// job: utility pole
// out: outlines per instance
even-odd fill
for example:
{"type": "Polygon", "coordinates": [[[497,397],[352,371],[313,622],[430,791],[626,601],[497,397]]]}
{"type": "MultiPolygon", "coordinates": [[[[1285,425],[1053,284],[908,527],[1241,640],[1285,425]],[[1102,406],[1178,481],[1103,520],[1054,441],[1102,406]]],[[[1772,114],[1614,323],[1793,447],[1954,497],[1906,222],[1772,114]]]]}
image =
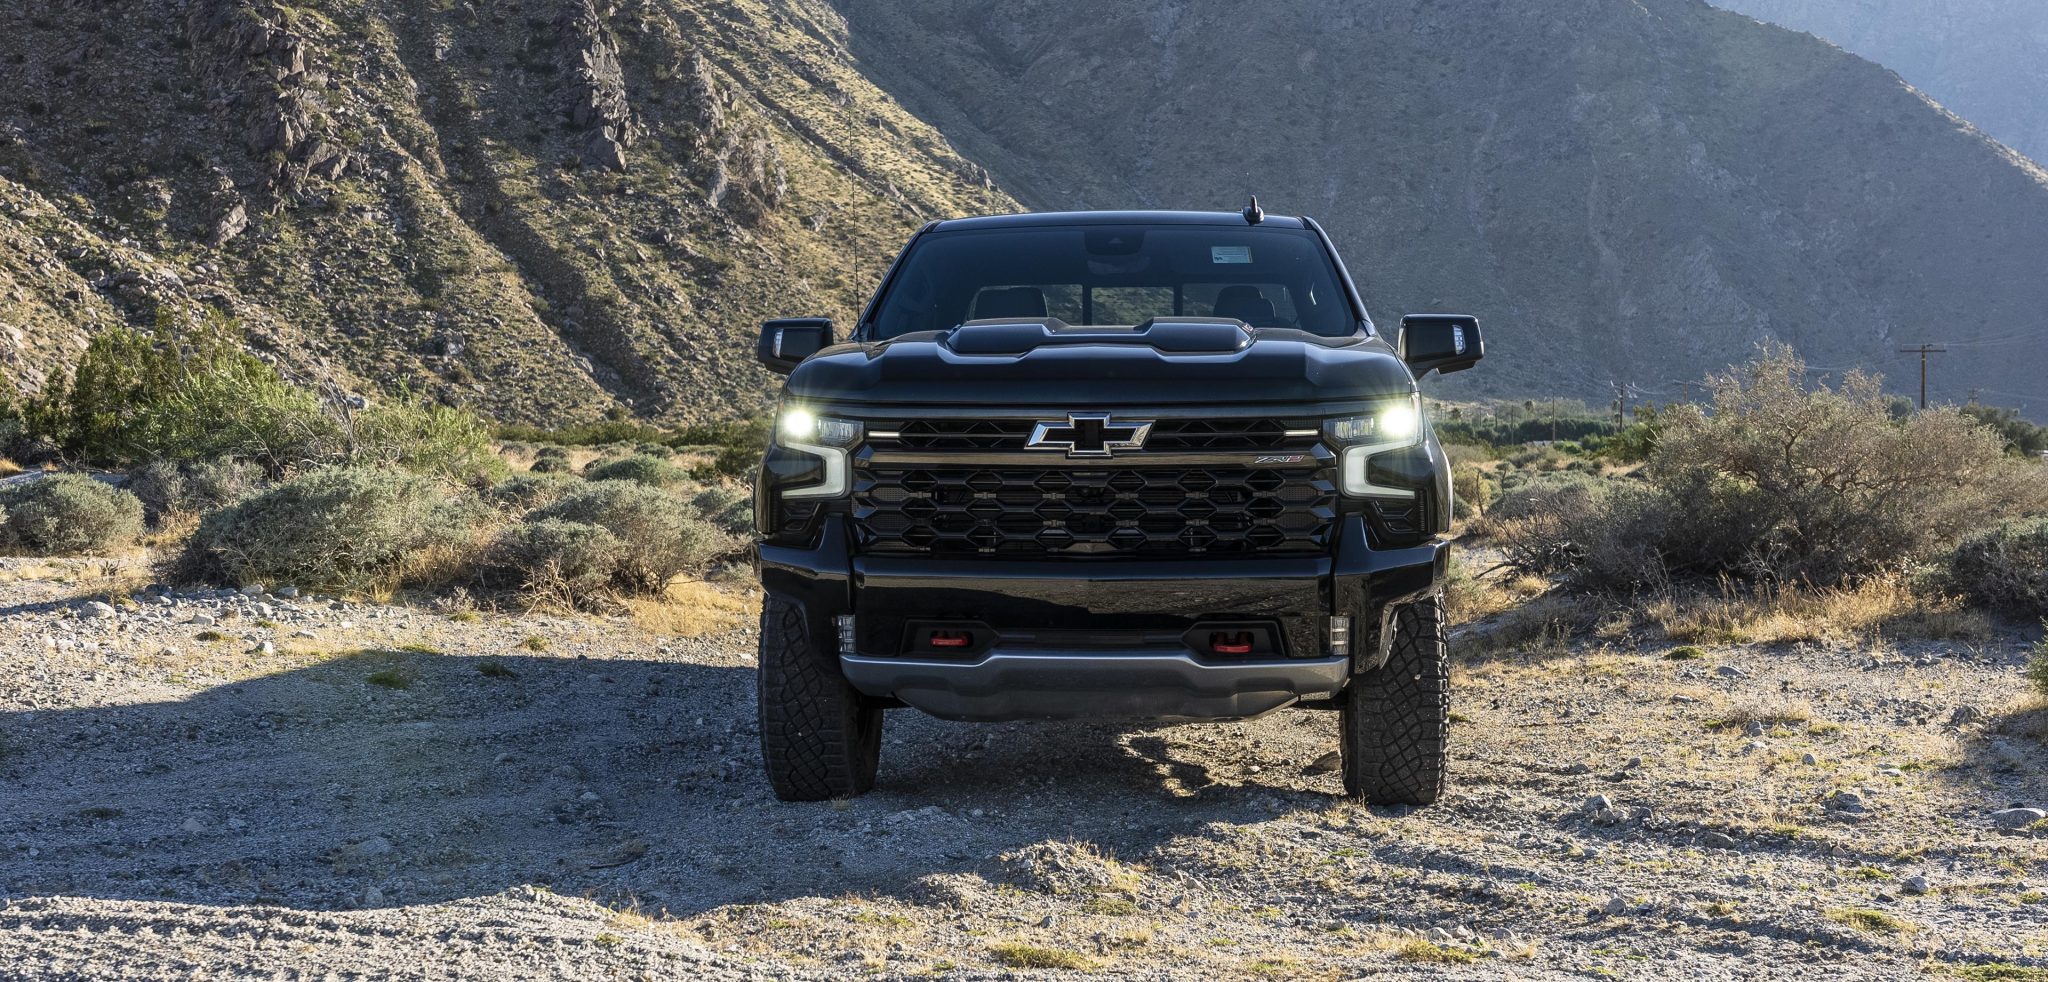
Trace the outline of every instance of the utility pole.
{"type": "Polygon", "coordinates": [[[1923,344],[1916,347],[1900,349],[1901,353],[1918,353],[1920,357],[1920,390],[1919,407],[1924,411],[1927,407],[1927,388],[1928,354],[1933,353],[1945,353],[1947,349],[1934,347],[1927,344],[1923,344]]]}

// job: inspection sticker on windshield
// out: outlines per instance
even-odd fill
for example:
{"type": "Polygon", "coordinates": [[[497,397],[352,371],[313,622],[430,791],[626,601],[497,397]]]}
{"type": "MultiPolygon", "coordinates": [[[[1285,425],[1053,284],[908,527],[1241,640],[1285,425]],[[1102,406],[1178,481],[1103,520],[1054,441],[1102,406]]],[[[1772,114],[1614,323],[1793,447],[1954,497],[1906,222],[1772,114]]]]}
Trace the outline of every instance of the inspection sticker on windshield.
{"type": "Polygon", "coordinates": [[[1253,262],[1250,246],[1211,246],[1212,264],[1249,264],[1253,262]]]}

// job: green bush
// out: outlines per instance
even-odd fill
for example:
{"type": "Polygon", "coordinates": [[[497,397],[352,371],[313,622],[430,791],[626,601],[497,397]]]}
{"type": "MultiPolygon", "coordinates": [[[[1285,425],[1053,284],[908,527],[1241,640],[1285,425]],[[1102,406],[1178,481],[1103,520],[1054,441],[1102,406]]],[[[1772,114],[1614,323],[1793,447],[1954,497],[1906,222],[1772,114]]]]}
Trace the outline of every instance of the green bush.
{"type": "Polygon", "coordinates": [[[152,333],[117,326],[93,338],[69,382],[55,381],[20,414],[27,430],[77,459],[104,466],[124,466],[156,459],[185,460],[229,457],[255,461],[275,476],[316,456],[333,439],[335,428],[313,395],[284,381],[273,368],[246,352],[233,322],[217,318],[182,329],[165,315],[152,333]]]}
{"type": "Polygon", "coordinates": [[[348,458],[354,466],[395,467],[468,485],[480,485],[505,472],[505,465],[494,451],[489,427],[475,413],[404,395],[353,415],[348,458]]]}
{"type": "Polygon", "coordinates": [[[554,520],[600,526],[621,540],[620,562],[614,576],[615,584],[629,591],[659,593],[676,574],[703,567],[718,556],[737,548],[737,540],[700,516],[694,507],[653,487],[622,481],[591,483],[570,493],[560,501],[530,513],[529,521],[554,520]]]}
{"type": "Polygon", "coordinates": [[[534,462],[529,469],[533,474],[572,474],[573,470],[567,449],[559,446],[544,446],[536,454],[534,462]]]}
{"type": "Polygon", "coordinates": [[[385,470],[336,468],[309,472],[205,516],[180,559],[177,572],[187,578],[232,585],[252,582],[287,583],[305,588],[348,591],[388,588],[425,582],[466,553],[482,509],[470,498],[454,496],[426,476],[385,470]]]}
{"type": "Polygon", "coordinates": [[[586,470],[586,477],[593,481],[630,481],[656,488],[673,488],[690,480],[687,473],[664,458],[645,454],[636,454],[598,463],[586,470]]]}
{"type": "Polygon", "coordinates": [[[1981,606],[2015,615],[2048,617],[2048,518],[2006,522],[1964,541],[1947,560],[1945,571],[1949,587],[1981,606]]]}
{"type": "Polygon", "coordinates": [[[0,488],[0,512],[5,514],[4,534],[8,547],[39,555],[71,555],[100,552],[134,543],[143,529],[143,505],[136,496],[80,474],[57,474],[0,488]]]}
{"type": "Polygon", "coordinates": [[[706,518],[733,535],[747,535],[752,533],[754,500],[752,494],[747,488],[722,483],[710,485],[691,498],[692,505],[706,518]]]}
{"type": "Polygon", "coordinates": [[[504,531],[493,545],[489,563],[494,580],[537,592],[561,595],[568,601],[610,587],[617,579],[625,550],[619,538],[599,525],[544,518],[525,522],[504,531]]]}
{"type": "Polygon", "coordinates": [[[571,474],[546,472],[530,472],[522,474],[515,474],[500,481],[484,493],[485,500],[494,507],[514,513],[523,513],[558,501],[585,482],[571,474]]]}

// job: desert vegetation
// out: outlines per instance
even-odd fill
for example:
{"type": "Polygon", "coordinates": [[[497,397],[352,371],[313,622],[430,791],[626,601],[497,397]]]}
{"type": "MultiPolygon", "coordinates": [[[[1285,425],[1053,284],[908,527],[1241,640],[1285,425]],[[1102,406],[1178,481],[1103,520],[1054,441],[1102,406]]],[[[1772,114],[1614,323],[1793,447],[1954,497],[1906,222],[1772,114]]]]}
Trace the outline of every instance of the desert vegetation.
{"type": "Polygon", "coordinates": [[[599,609],[633,598],[660,597],[677,576],[705,574],[736,553],[751,519],[751,498],[734,479],[756,460],[766,431],[750,422],[670,432],[620,420],[562,431],[497,430],[471,412],[401,391],[388,400],[362,406],[297,384],[242,348],[233,323],[212,316],[186,325],[166,319],[153,330],[117,329],[98,336],[70,374],[27,401],[0,403],[0,457],[53,471],[0,489],[0,549],[38,555],[105,554],[131,549],[148,534],[163,556],[162,571],[172,581],[234,586],[269,584],[356,594],[462,591],[528,605],[599,609]]]}

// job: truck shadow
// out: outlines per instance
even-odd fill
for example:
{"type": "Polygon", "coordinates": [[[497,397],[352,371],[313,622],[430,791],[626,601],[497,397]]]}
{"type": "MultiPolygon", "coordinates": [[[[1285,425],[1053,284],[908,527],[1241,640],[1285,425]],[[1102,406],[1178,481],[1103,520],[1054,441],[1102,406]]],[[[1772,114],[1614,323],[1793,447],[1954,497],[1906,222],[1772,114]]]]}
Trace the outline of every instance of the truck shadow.
{"type": "Polygon", "coordinates": [[[791,804],[774,801],[762,776],[753,723],[753,669],[674,662],[362,652],[151,703],[0,713],[0,896],[55,894],[330,910],[448,901],[530,884],[681,915],[732,903],[855,893],[918,896],[921,878],[940,872],[996,872],[1001,852],[1050,839],[1088,840],[1127,857],[1213,824],[1264,820],[1281,808],[1329,804],[1325,794],[1218,783],[1159,736],[1107,725],[954,725],[909,712],[891,713],[879,788],[854,802],[791,804]]]}

